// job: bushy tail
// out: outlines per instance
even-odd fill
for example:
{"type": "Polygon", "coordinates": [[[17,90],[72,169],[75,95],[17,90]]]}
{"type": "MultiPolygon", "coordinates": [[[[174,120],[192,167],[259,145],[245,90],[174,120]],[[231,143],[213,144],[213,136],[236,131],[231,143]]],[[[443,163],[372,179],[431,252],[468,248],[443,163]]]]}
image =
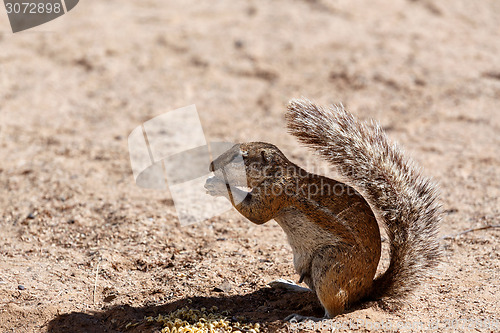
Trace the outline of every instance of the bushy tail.
{"type": "Polygon", "coordinates": [[[379,125],[373,121],[369,123],[360,122],[341,107],[334,107],[327,109],[318,106],[307,100],[292,100],[288,106],[287,118],[289,131],[306,145],[313,148],[336,167],[341,175],[349,180],[350,184],[363,194],[381,220],[386,230],[390,243],[390,264],[386,272],[375,280],[371,298],[399,301],[419,284],[433,266],[437,264],[440,254],[439,246],[436,237],[438,224],[440,220],[440,206],[435,188],[428,179],[423,177],[411,161],[404,156],[400,148],[395,144],[391,143],[379,125]]]}

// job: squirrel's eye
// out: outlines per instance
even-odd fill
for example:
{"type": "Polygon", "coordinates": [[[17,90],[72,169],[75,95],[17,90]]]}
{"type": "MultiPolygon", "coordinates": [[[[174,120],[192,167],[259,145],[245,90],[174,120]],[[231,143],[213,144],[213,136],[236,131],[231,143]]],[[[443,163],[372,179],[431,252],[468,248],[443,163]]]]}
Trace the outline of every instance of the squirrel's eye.
{"type": "Polygon", "coordinates": [[[267,161],[266,156],[264,151],[261,151],[261,155],[263,163],[267,163],[267,161]]]}

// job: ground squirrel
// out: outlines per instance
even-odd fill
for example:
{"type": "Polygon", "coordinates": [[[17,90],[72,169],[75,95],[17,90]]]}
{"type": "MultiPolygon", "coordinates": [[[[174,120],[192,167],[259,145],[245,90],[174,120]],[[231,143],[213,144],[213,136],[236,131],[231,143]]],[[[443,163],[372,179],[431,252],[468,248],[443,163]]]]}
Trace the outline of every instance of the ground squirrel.
{"type": "Polygon", "coordinates": [[[316,295],[325,309],[325,318],[338,315],[351,305],[364,300],[383,300],[398,303],[415,288],[438,261],[439,248],[436,236],[440,215],[440,207],[435,188],[403,154],[398,146],[390,142],[378,123],[361,123],[341,107],[323,108],[307,100],[291,100],[286,115],[289,132],[334,165],[340,174],[348,180],[349,185],[318,175],[311,174],[289,161],[277,147],[269,143],[255,142],[237,144],[213,161],[209,167],[216,175],[206,181],[205,187],[210,195],[227,197],[239,212],[254,223],[261,224],[274,219],[286,233],[294,255],[294,266],[300,277],[316,295]],[[381,252],[381,236],[375,215],[386,230],[390,245],[390,265],[384,273],[374,279],[381,252]],[[232,175],[238,160],[244,163],[245,182],[232,175]],[[250,187],[249,192],[239,189],[234,185],[250,187]]]}

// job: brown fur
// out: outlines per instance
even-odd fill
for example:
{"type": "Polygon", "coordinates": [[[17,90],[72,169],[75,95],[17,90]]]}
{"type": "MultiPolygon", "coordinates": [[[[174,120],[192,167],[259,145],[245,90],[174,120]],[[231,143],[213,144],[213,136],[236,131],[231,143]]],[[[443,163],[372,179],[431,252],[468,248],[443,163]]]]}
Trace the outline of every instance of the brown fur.
{"type": "Polygon", "coordinates": [[[339,169],[354,187],[362,191],[365,198],[352,187],[328,178],[308,173],[288,160],[276,146],[267,143],[255,142],[238,144],[216,159],[210,166],[217,176],[206,183],[209,194],[226,196],[240,213],[258,225],[275,218],[285,232],[294,253],[294,265],[301,278],[317,295],[329,316],[337,315],[353,304],[367,298],[399,300],[414,288],[437,261],[439,252],[435,236],[440,213],[434,189],[402,154],[398,147],[389,143],[387,138],[377,125],[360,123],[351,115],[340,108],[326,110],[306,100],[300,100],[289,103],[287,116],[289,131],[302,142],[312,147],[339,169]],[[388,234],[391,254],[391,264],[384,274],[374,279],[381,252],[380,234],[376,219],[369,202],[377,213],[388,234]],[[231,172],[239,156],[244,164],[246,179],[233,178],[231,172]],[[251,191],[247,194],[233,185],[250,187],[251,191]],[[240,203],[234,197],[244,198],[240,203]]]}

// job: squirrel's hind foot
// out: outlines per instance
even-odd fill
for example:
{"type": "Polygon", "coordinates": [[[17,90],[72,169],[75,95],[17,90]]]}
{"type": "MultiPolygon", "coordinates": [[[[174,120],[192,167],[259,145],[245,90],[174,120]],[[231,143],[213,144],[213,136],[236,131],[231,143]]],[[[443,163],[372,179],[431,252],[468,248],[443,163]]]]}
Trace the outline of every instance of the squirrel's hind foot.
{"type": "Polygon", "coordinates": [[[275,289],[283,289],[296,292],[312,292],[312,290],[308,288],[304,287],[301,286],[289,280],[283,279],[281,278],[274,281],[268,283],[268,286],[275,289]]]}
{"type": "Polygon", "coordinates": [[[310,320],[316,322],[321,321],[325,319],[328,319],[328,317],[324,316],[326,317],[321,318],[310,316],[304,316],[297,314],[292,314],[288,316],[283,320],[290,322],[291,323],[295,323],[302,322],[310,320]]]}

